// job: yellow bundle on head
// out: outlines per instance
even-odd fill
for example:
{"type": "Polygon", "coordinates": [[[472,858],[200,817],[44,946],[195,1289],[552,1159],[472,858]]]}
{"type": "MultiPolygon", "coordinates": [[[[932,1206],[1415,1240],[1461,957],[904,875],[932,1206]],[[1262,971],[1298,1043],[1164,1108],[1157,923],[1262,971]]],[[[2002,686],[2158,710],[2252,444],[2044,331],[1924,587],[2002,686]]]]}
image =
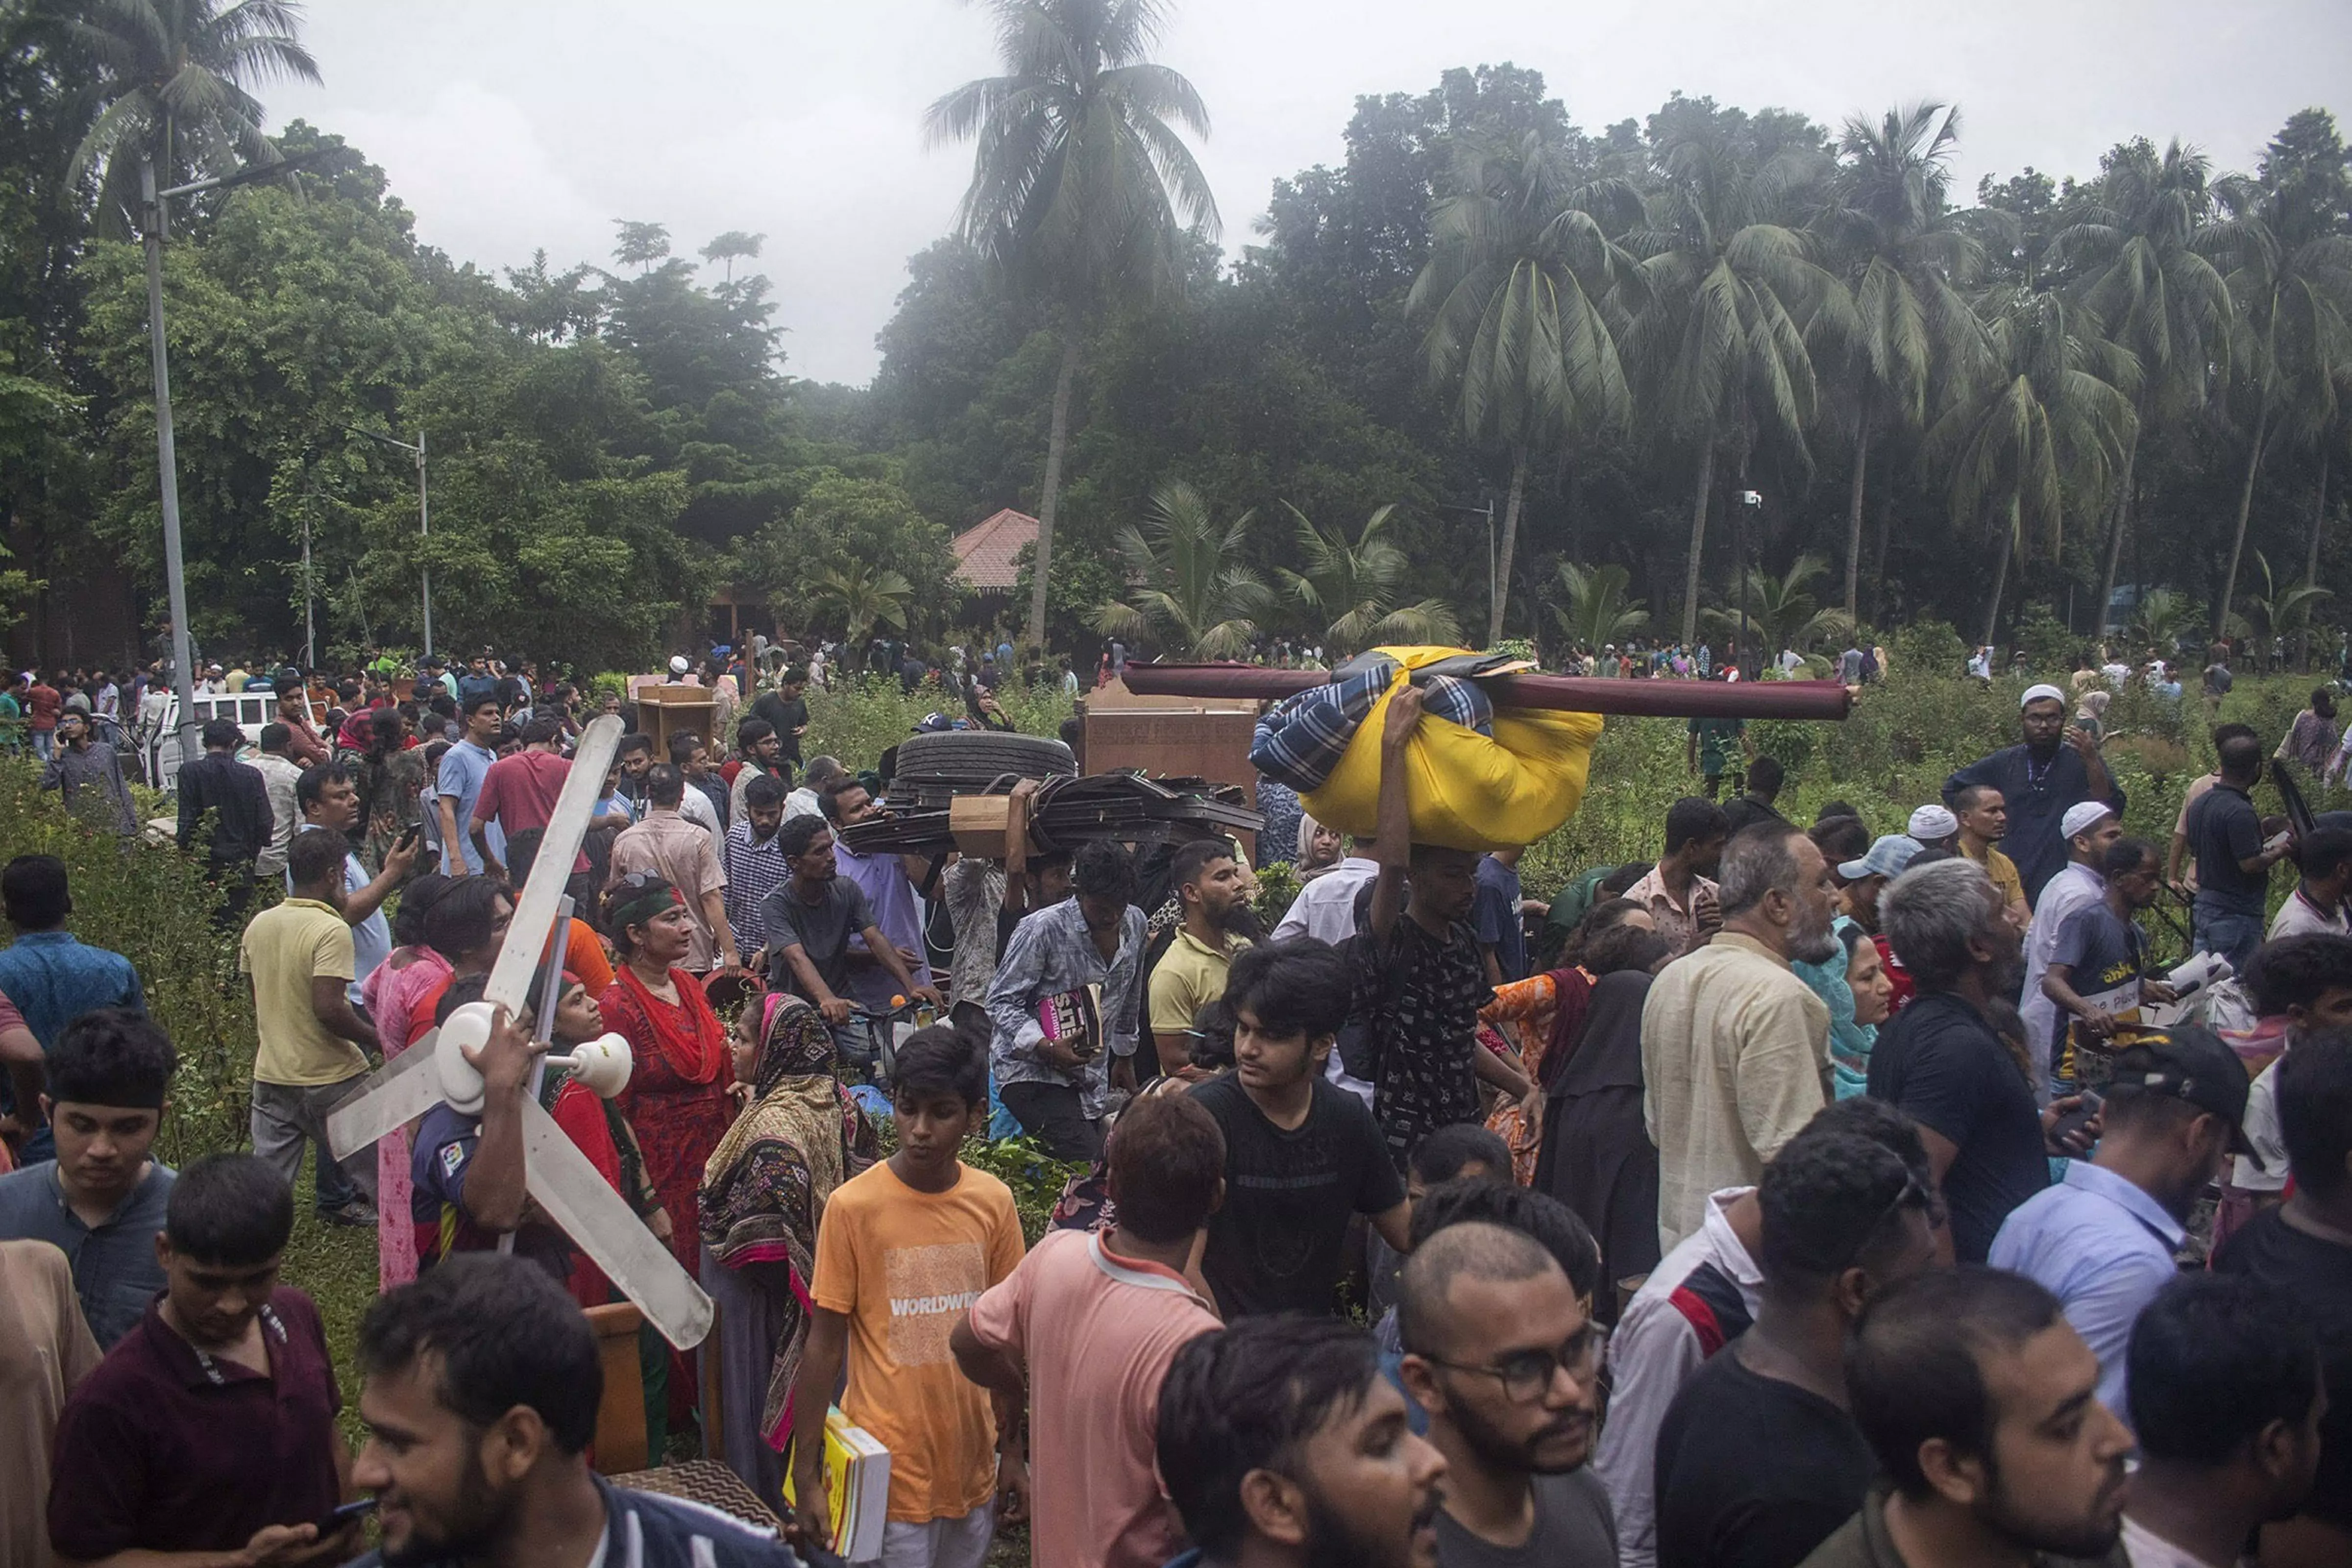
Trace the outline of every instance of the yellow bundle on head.
{"type": "MultiPolygon", "coordinates": [[[[1497,707],[1494,712],[1490,735],[1433,713],[1426,714],[1406,746],[1407,791],[1413,841],[1468,850],[1486,850],[1534,843],[1562,825],[1576,811],[1587,784],[1591,747],[1602,729],[1601,718],[1591,713],[1497,707]]],[[[1391,697],[1414,671],[1443,661],[1474,657],[1458,648],[1384,647],[1376,651],[1395,660],[1398,668],[1388,690],[1379,698],[1322,785],[1303,796],[1304,805],[1317,821],[1368,840],[1377,832],[1381,736],[1391,697]]]]}

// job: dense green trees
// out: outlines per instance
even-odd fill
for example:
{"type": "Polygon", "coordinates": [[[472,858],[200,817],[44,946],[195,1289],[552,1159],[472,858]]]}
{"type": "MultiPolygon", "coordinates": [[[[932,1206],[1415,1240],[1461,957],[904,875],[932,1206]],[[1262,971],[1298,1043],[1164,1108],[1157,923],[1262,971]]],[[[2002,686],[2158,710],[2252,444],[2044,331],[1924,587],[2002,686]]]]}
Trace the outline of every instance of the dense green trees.
{"type": "Polygon", "coordinates": [[[995,0],[1002,69],[939,100],[931,132],[974,144],[974,180],[955,234],[916,255],[869,388],[792,381],[757,233],[673,239],[661,214],[616,220],[612,269],[559,256],[496,277],[416,243],[409,214],[359,151],[299,122],[267,149],[253,91],[311,69],[290,0],[35,0],[0,15],[0,620],[30,601],[16,653],[47,652],[119,584],[144,637],[161,624],[153,449],[138,253],[121,239],[121,173],[152,149],[176,173],[305,153],[298,184],[258,185],[182,203],[165,258],[193,616],[207,646],[259,654],[293,647],[312,593],[328,649],[418,643],[417,573],[432,568],[439,638],[611,668],[695,633],[716,589],[759,594],[792,632],[889,626],[939,640],[981,612],[951,586],[950,532],[1009,505],[1048,522],[1022,587],[1031,634],[1074,650],[1115,626],[1150,646],[1194,652],[1287,633],[1338,651],[1387,637],[1724,637],[1746,582],[1756,643],[1923,617],[2091,638],[2107,623],[2156,640],[2215,626],[2331,648],[2352,589],[2343,487],[2352,409],[2352,162],[2325,110],[2294,115],[2247,174],[2164,140],[2129,140],[2076,179],[2026,170],[1958,198],[1948,177],[1962,121],[1936,102],[1853,114],[1837,133],[1799,113],[1675,97],[1645,119],[1588,131],[1523,67],[1448,69],[1428,91],[1360,98],[1338,163],[1277,182],[1246,244],[1218,251],[1214,205],[1187,147],[1208,107],[1152,54],[1159,0],[995,0]],[[358,431],[428,440],[434,529],[418,538],[413,464],[358,431]]]}

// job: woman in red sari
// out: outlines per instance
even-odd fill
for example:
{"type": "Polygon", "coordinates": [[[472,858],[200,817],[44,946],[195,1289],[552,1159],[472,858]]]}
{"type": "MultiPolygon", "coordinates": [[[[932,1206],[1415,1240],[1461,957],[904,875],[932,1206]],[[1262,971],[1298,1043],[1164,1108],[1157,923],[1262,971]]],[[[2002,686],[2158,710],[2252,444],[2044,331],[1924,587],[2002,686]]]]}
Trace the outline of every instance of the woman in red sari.
{"type": "MultiPolygon", "coordinates": [[[[604,1026],[628,1040],[635,1059],[629,1086],[615,1101],[636,1135],[648,1177],[672,1225],[667,1242],[691,1278],[699,1265],[698,1193],[706,1163],[735,1120],[736,1105],[729,1093],[730,1056],[727,1033],[694,976],[677,966],[688,952],[692,918],[675,885],[655,874],[638,872],[622,878],[606,894],[606,930],[622,962],[599,1004],[604,1026]]],[[[673,1353],[668,1394],[672,1426],[686,1421],[698,1386],[691,1355],[673,1353]]]]}

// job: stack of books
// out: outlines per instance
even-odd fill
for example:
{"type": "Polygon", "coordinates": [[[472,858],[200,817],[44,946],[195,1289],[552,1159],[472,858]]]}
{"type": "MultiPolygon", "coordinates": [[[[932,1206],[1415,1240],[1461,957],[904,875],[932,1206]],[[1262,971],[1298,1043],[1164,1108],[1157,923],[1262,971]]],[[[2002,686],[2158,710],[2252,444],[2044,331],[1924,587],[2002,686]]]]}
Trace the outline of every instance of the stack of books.
{"type": "MultiPolygon", "coordinates": [[[[866,1431],[852,1423],[836,1405],[827,1410],[824,1465],[834,1552],[847,1563],[871,1562],[880,1556],[886,1521],[890,1472],[890,1453],[866,1431]]],[[[788,1468],[783,1491],[785,1501],[798,1506],[788,1468]]]]}

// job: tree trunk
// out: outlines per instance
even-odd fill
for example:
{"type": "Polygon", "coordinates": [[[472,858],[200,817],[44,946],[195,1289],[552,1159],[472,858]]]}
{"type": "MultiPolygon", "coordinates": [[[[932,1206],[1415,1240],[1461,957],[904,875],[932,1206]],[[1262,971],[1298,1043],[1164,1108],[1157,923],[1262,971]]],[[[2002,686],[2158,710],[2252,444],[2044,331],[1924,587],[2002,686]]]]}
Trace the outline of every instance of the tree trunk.
{"type": "Polygon", "coordinates": [[[1856,626],[1860,626],[1858,592],[1869,437],[1867,417],[1859,422],[1850,493],[1846,558],[1844,605],[1849,621],[1856,626]]]}
{"type": "Polygon", "coordinates": [[[2009,526],[2004,530],[1991,598],[1988,610],[1985,635],[1982,642],[1989,647],[1995,644],[1998,615],[2017,533],[2017,501],[2013,496],[2010,509],[2009,526]]]}
{"type": "Polygon", "coordinates": [[[1045,650],[1048,583],[1058,499],[1068,439],[1069,410],[1075,377],[1079,366],[1082,342],[1078,323],[1074,319],[1064,324],[1065,339],[1052,410],[1046,468],[1042,495],[1033,571],[1032,602],[1025,640],[1041,654],[1045,650]]]}
{"type": "Polygon", "coordinates": [[[1529,465],[1527,447],[1515,447],[1512,480],[1502,528],[1498,560],[1491,563],[1490,600],[1486,647],[1494,647],[1501,639],[1517,533],[1522,510],[1527,473],[1529,465]]]}
{"type": "Polygon", "coordinates": [[[2231,548],[2221,599],[2214,616],[2212,637],[2217,642],[2224,636],[2234,596],[2234,591],[2249,521],[2252,496],[2256,480],[2267,429],[2268,405],[2265,397],[2258,416],[2242,487],[2231,548]]]}
{"type": "Polygon", "coordinates": [[[2126,462],[2116,504],[2116,511],[2107,552],[2097,606],[2097,625],[2095,638],[2104,638],[2108,627],[2108,616],[2125,540],[2127,534],[2133,508],[2137,436],[2136,431],[2132,443],[2126,448],[2126,462]]]}
{"type": "MultiPolygon", "coordinates": [[[[2320,466],[2305,573],[2303,583],[2316,584],[2322,533],[2326,509],[2331,452],[2323,439],[2319,451],[2320,466]]],[[[2309,617],[2306,612],[2303,627],[2299,630],[2297,658],[2299,670],[2309,670],[2310,629],[2309,617]]]]}
{"type": "Polygon", "coordinates": [[[1711,430],[1704,440],[1693,505],[1692,528],[1686,573],[1681,640],[1685,645],[1696,643],[1703,548],[1713,474],[1714,456],[1711,430]]]}
{"type": "Polygon", "coordinates": [[[1885,625],[1887,610],[1885,600],[1885,584],[1888,558],[1891,547],[1891,531],[1895,500],[1894,487],[1889,486],[1881,496],[1881,512],[1877,532],[1877,561],[1874,578],[1873,623],[1879,626],[1885,625]]]}

